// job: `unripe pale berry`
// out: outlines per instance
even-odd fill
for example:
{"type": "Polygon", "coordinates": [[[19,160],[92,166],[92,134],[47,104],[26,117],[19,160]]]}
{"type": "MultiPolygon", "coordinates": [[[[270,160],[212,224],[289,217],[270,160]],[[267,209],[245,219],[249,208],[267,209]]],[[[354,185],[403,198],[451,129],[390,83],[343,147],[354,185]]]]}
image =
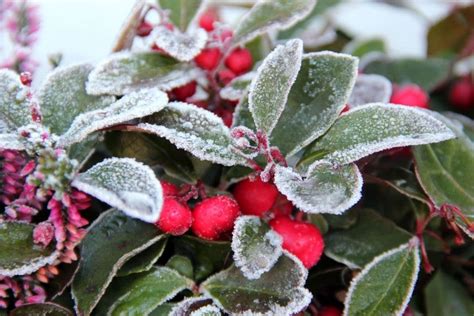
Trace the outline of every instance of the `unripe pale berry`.
{"type": "Polygon", "coordinates": [[[279,193],[275,185],[271,183],[264,182],[258,177],[254,180],[246,179],[238,183],[233,190],[233,194],[243,214],[248,215],[254,215],[262,217],[265,213],[271,209],[279,193]]]}
{"type": "Polygon", "coordinates": [[[190,209],[185,205],[181,203],[175,199],[171,197],[165,197],[161,214],[159,219],[156,224],[159,229],[166,233],[176,236],[184,234],[192,225],[192,214],[190,209]]]}
{"type": "Polygon", "coordinates": [[[455,82],[451,88],[449,95],[449,100],[452,105],[458,109],[464,111],[474,107],[474,85],[468,78],[464,78],[455,82]]]}
{"type": "Polygon", "coordinates": [[[253,59],[251,54],[249,50],[244,48],[236,48],[228,56],[225,61],[225,65],[232,71],[237,75],[239,75],[249,71],[251,68],[253,63],[253,59]]]}
{"type": "Polygon", "coordinates": [[[163,194],[165,197],[168,196],[177,196],[179,192],[179,190],[177,186],[172,183],[169,182],[164,180],[160,180],[160,181],[162,188],[163,194]]]}
{"type": "Polygon", "coordinates": [[[196,56],[194,60],[197,66],[205,70],[210,70],[208,71],[215,69],[219,63],[222,54],[221,53],[220,49],[215,47],[216,48],[207,48],[202,50],[200,54],[196,56]]]}
{"type": "Polygon", "coordinates": [[[341,308],[340,310],[339,308],[332,306],[323,306],[318,312],[318,316],[341,316],[342,314],[341,308]]]}
{"type": "Polygon", "coordinates": [[[172,89],[171,92],[174,98],[179,101],[186,101],[187,98],[192,96],[195,94],[197,86],[197,82],[196,81],[192,81],[182,86],[172,89]]]}
{"type": "Polygon", "coordinates": [[[222,234],[226,233],[232,230],[236,219],[240,214],[239,206],[235,200],[228,196],[220,195],[221,196],[216,196],[205,199],[196,205],[193,211],[193,219],[192,230],[198,237],[209,240],[216,240],[220,238],[222,234]]]}
{"type": "Polygon", "coordinates": [[[406,85],[402,87],[395,88],[390,100],[391,103],[409,106],[424,108],[426,109],[429,108],[429,97],[427,93],[423,89],[418,86],[414,84],[409,84],[411,85],[406,85]]]}
{"type": "Polygon", "coordinates": [[[278,217],[270,221],[270,226],[283,238],[283,248],[291,253],[301,260],[304,266],[309,269],[319,261],[324,249],[324,242],[320,232],[313,224],[293,220],[287,217],[278,217]]]}
{"type": "Polygon", "coordinates": [[[217,13],[213,10],[209,10],[205,12],[204,12],[199,19],[199,26],[204,29],[208,32],[210,32],[214,30],[214,24],[217,20],[218,22],[218,17],[217,13]]]}

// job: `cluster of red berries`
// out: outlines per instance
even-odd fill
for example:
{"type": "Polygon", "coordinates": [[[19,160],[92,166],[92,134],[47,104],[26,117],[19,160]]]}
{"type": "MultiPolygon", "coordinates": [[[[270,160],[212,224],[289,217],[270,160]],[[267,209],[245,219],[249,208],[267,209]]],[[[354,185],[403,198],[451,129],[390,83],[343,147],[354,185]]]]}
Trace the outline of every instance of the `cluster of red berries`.
{"type": "Polygon", "coordinates": [[[449,94],[449,98],[450,104],[456,108],[461,111],[466,111],[474,109],[474,82],[470,76],[466,76],[456,80],[451,87],[449,94]]]}

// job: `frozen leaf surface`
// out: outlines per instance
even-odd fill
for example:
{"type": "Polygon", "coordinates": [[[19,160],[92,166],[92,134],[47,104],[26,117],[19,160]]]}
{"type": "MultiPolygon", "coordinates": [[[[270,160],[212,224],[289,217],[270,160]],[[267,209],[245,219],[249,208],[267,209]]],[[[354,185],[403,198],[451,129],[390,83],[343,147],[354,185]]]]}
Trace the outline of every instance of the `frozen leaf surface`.
{"type": "Polygon", "coordinates": [[[194,70],[190,64],[180,63],[177,59],[154,52],[143,52],[141,53],[120,53],[114,54],[106,60],[99,64],[89,75],[89,80],[86,85],[87,93],[94,95],[107,94],[118,95],[122,95],[145,88],[158,88],[164,90],[168,90],[185,84],[195,79],[198,73],[194,70]]]}
{"type": "Polygon", "coordinates": [[[420,261],[418,249],[415,245],[405,244],[404,245],[384,253],[377,257],[367,265],[364,268],[352,281],[345,300],[344,316],[351,315],[402,315],[410,299],[418,276],[420,261]]]}
{"type": "Polygon", "coordinates": [[[213,305],[207,305],[202,307],[201,307],[198,309],[192,312],[191,312],[190,316],[220,316],[221,314],[221,312],[219,308],[213,305]]]}
{"type": "Polygon", "coordinates": [[[233,42],[237,44],[248,41],[258,36],[271,30],[288,28],[304,18],[308,15],[316,4],[316,0],[294,0],[290,1],[282,0],[259,0],[253,7],[240,21],[234,33],[233,42]]]}
{"type": "Polygon", "coordinates": [[[180,302],[174,307],[173,308],[170,313],[169,316],[184,316],[188,315],[191,311],[195,310],[203,306],[207,305],[212,302],[209,298],[202,296],[198,296],[200,297],[192,297],[186,298],[180,302]]]}
{"type": "Polygon", "coordinates": [[[126,276],[137,273],[149,271],[154,265],[162,255],[167,244],[168,239],[164,236],[162,239],[142,252],[139,256],[137,256],[126,262],[124,266],[118,271],[117,276],[126,276]]]}
{"type": "Polygon", "coordinates": [[[279,148],[286,155],[294,154],[326,132],[337,118],[347,102],[356,78],[358,61],[352,56],[330,52],[319,52],[304,55],[299,73],[289,95],[287,104],[273,132],[271,143],[279,148]]]}
{"type": "Polygon", "coordinates": [[[160,215],[163,201],[162,188],[153,171],[147,166],[127,158],[110,158],[94,166],[84,173],[78,175],[72,183],[73,186],[109,204],[110,205],[119,209],[129,216],[140,219],[147,222],[154,223],[157,221],[160,215]]]}
{"type": "Polygon", "coordinates": [[[71,66],[58,68],[49,74],[39,92],[38,99],[41,106],[42,119],[42,123],[49,127],[52,132],[59,135],[65,132],[73,121],[76,116],[86,112],[104,108],[115,102],[115,98],[111,96],[97,96],[87,95],[85,87],[89,74],[92,70],[93,66],[89,64],[80,64],[71,66]]]}
{"type": "Polygon", "coordinates": [[[165,107],[168,101],[167,95],[163,92],[157,89],[148,89],[130,93],[108,107],[84,113],[76,117],[67,131],[60,139],[61,146],[67,146],[85,139],[90,134],[105,128],[149,115],[159,111],[165,107]]]}
{"type": "Polygon", "coordinates": [[[304,166],[309,166],[315,159],[323,159],[338,164],[344,164],[352,162],[374,153],[391,148],[440,142],[455,137],[454,133],[442,122],[434,117],[429,111],[422,110],[411,107],[388,104],[374,103],[358,107],[347,112],[341,116],[324,136],[309,147],[300,163],[304,166]]]}
{"type": "Polygon", "coordinates": [[[278,120],[286,104],[289,92],[295,80],[301,65],[301,60],[303,52],[303,44],[301,40],[297,39],[288,41],[285,45],[278,45],[265,59],[257,71],[257,75],[253,79],[249,89],[249,107],[258,130],[262,130],[268,135],[270,135],[278,120]]]}
{"type": "Polygon", "coordinates": [[[259,315],[274,315],[289,316],[300,311],[310,303],[312,296],[310,292],[303,287],[307,276],[307,271],[298,259],[286,253],[282,255],[271,270],[261,275],[260,279],[254,280],[247,279],[237,267],[233,266],[212,276],[203,283],[201,287],[205,294],[213,299],[216,304],[227,313],[237,315],[248,315],[253,313],[259,315]]]}
{"type": "Polygon", "coordinates": [[[356,81],[348,102],[351,107],[355,107],[366,104],[371,103],[385,103],[389,102],[392,92],[392,85],[390,81],[386,78],[380,75],[371,74],[371,75],[359,74],[356,81]]]}
{"type": "Polygon", "coordinates": [[[236,107],[233,116],[233,127],[242,126],[244,126],[250,128],[250,129],[255,131],[256,127],[253,119],[251,111],[249,109],[249,105],[248,94],[246,93],[240,101],[236,107]]]}
{"type": "Polygon", "coordinates": [[[214,114],[206,110],[197,107],[193,105],[179,102],[171,102],[165,109],[148,119],[146,123],[142,123],[137,126],[142,130],[166,138],[177,147],[186,150],[201,159],[210,161],[224,165],[229,166],[237,164],[245,164],[245,159],[235,153],[232,146],[232,141],[229,130],[224,124],[221,119],[214,114]]]}
{"type": "Polygon", "coordinates": [[[257,73],[254,72],[250,72],[235,78],[225,87],[220,91],[220,96],[224,99],[234,101],[238,101],[244,97],[251,82],[257,73]]]}
{"type": "Polygon", "coordinates": [[[205,45],[207,40],[207,32],[203,29],[199,28],[189,33],[184,33],[174,30],[170,30],[164,26],[156,28],[151,36],[154,40],[156,45],[170,55],[180,61],[186,62],[191,61],[194,57],[198,55],[205,45]]]}
{"type": "Polygon", "coordinates": [[[277,166],[275,176],[275,183],[279,191],[282,193],[299,208],[303,211],[310,213],[319,213],[340,214],[352,206],[360,199],[363,180],[355,163],[343,166],[336,167],[323,163],[317,166],[304,178],[290,168],[277,166]]]}
{"type": "Polygon", "coordinates": [[[23,275],[32,273],[36,271],[40,268],[46,265],[51,264],[56,260],[59,254],[55,250],[54,244],[51,244],[47,247],[35,244],[33,240],[33,232],[35,225],[24,222],[12,221],[0,222],[0,275],[7,276],[23,275]]]}
{"type": "Polygon", "coordinates": [[[0,112],[3,128],[7,127],[7,131],[12,131],[17,128],[31,123],[30,103],[27,97],[28,89],[21,82],[18,75],[14,72],[6,69],[0,69],[0,112]]]}
{"type": "Polygon", "coordinates": [[[21,142],[16,134],[0,134],[0,149],[22,150],[26,149],[25,148],[22,142],[21,142]]]}
{"type": "Polygon", "coordinates": [[[282,238],[276,233],[264,222],[259,218],[255,216],[241,216],[235,222],[232,240],[232,249],[234,253],[234,261],[236,266],[239,267],[245,277],[249,279],[257,279],[265,272],[269,271],[277,261],[282,252],[282,238]]]}
{"type": "Polygon", "coordinates": [[[37,304],[28,304],[18,307],[11,311],[10,316],[29,316],[33,315],[50,316],[73,316],[73,312],[60,305],[53,303],[39,303],[37,304]]]}
{"type": "Polygon", "coordinates": [[[176,26],[182,31],[185,32],[190,24],[193,20],[198,12],[199,12],[204,1],[200,0],[158,0],[158,3],[162,9],[169,10],[169,18],[173,23],[176,26]]]}

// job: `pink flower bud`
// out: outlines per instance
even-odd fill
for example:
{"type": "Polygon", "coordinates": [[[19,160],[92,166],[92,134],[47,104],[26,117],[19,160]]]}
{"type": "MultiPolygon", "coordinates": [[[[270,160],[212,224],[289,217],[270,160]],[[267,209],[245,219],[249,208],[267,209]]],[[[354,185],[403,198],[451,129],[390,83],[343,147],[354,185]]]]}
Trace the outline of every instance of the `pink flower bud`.
{"type": "Polygon", "coordinates": [[[51,242],[54,236],[54,227],[48,222],[40,222],[35,228],[33,232],[33,241],[37,244],[41,244],[45,247],[49,245],[51,242]]]}

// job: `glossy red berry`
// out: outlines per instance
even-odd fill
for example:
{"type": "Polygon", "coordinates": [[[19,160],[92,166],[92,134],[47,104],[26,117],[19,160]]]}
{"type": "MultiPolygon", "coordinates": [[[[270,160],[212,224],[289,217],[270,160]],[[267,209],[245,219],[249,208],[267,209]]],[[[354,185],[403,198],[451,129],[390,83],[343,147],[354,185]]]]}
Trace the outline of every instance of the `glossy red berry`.
{"type": "Polygon", "coordinates": [[[293,220],[287,217],[278,217],[269,222],[269,224],[283,239],[283,248],[291,253],[301,260],[304,266],[309,269],[319,261],[324,249],[324,242],[320,232],[313,224],[293,220]]]}
{"type": "Polygon", "coordinates": [[[341,316],[342,314],[342,310],[336,307],[332,306],[323,306],[318,312],[318,316],[341,316]]]}
{"type": "Polygon", "coordinates": [[[141,37],[144,37],[149,35],[153,29],[153,25],[146,21],[142,21],[140,25],[138,27],[136,31],[136,34],[141,37]]]}
{"type": "Polygon", "coordinates": [[[241,209],[242,213],[246,215],[254,215],[262,217],[265,213],[271,209],[275,202],[279,193],[275,185],[271,183],[264,182],[258,177],[254,180],[246,179],[238,183],[235,187],[233,193],[234,196],[241,209]]]}
{"type": "Polygon", "coordinates": [[[424,108],[426,109],[429,108],[429,97],[426,91],[414,84],[409,84],[411,85],[406,85],[402,87],[395,88],[390,100],[391,103],[409,106],[424,108]]]}
{"type": "Polygon", "coordinates": [[[192,96],[195,94],[197,86],[197,82],[196,81],[192,81],[192,82],[186,84],[182,86],[175,88],[171,91],[172,95],[176,100],[181,101],[186,101],[187,98],[192,96]]]}
{"type": "Polygon", "coordinates": [[[205,12],[204,12],[199,19],[199,26],[204,29],[208,32],[210,32],[214,30],[214,24],[217,20],[218,22],[218,17],[217,13],[213,10],[209,10],[205,12]]]}
{"type": "Polygon", "coordinates": [[[202,50],[200,54],[196,56],[194,60],[198,67],[209,71],[215,69],[219,63],[222,54],[219,48],[207,48],[202,50]]]}
{"type": "Polygon", "coordinates": [[[163,194],[165,197],[168,196],[177,196],[179,192],[179,190],[177,186],[172,183],[169,182],[164,180],[160,180],[160,181],[162,188],[163,194]]]}
{"type": "Polygon", "coordinates": [[[191,210],[185,205],[181,203],[175,199],[171,197],[165,197],[161,214],[159,219],[156,224],[160,230],[166,233],[176,236],[184,234],[191,226],[193,221],[191,210]]]}
{"type": "Polygon", "coordinates": [[[228,56],[225,61],[225,65],[232,71],[237,75],[239,75],[249,71],[251,68],[253,63],[253,59],[251,54],[249,50],[244,48],[236,48],[228,56]]]}
{"type": "Polygon", "coordinates": [[[449,95],[449,100],[452,105],[456,108],[463,111],[467,110],[474,107],[474,85],[469,78],[464,78],[455,82],[451,88],[449,95]]]}
{"type": "Polygon", "coordinates": [[[221,195],[205,199],[196,205],[193,211],[193,219],[192,230],[198,237],[209,240],[216,240],[220,238],[222,234],[226,233],[232,230],[236,219],[240,214],[239,206],[235,200],[228,196],[221,195]]]}
{"type": "Polygon", "coordinates": [[[220,71],[219,70],[218,77],[221,84],[226,85],[236,77],[235,73],[228,69],[224,69],[220,71]]]}
{"type": "Polygon", "coordinates": [[[271,209],[271,212],[276,216],[290,216],[293,209],[293,205],[284,195],[280,194],[279,194],[276,200],[271,209]]]}

